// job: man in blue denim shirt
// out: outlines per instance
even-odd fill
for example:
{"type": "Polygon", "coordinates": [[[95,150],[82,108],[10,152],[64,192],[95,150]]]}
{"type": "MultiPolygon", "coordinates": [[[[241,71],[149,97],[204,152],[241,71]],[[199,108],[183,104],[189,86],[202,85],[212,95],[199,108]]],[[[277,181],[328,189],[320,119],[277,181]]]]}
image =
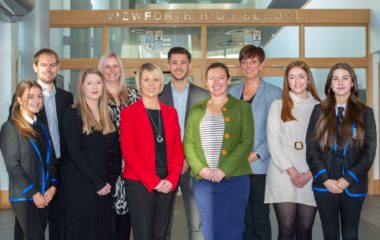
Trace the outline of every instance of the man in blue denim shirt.
{"type": "Polygon", "coordinates": [[[279,88],[263,81],[260,76],[265,56],[264,50],[260,47],[256,47],[252,45],[246,45],[240,50],[239,57],[240,64],[245,82],[231,88],[229,92],[232,96],[250,103],[251,103],[254,120],[254,137],[255,141],[254,146],[248,160],[250,162],[253,173],[250,182],[250,194],[245,219],[245,229],[244,240],[271,240],[271,226],[269,216],[269,204],[264,204],[265,180],[270,156],[267,144],[267,134],[266,132],[267,118],[270,106],[273,100],[281,98],[283,91],[279,88]]]}

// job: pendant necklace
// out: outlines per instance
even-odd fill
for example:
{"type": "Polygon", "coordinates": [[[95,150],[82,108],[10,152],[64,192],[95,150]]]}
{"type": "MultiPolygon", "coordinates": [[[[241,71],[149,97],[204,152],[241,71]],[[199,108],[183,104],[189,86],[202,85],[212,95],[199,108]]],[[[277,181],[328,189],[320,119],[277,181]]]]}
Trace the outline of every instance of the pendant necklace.
{"type": "Polygon", "coordinates": [[[149,109],[147,109],[147,112],[150,119],[153,124],[154,127],[156,131],[158,136],[157,135],[156,140],[158,143],[162,143],[164,139],[163,138],[161,135],[161,118],[160,114],[161,116],[159,109],[158,111],[158,115],[159,125],[157,129],[157,127],[151,116],[149,112],[149,109]]]}

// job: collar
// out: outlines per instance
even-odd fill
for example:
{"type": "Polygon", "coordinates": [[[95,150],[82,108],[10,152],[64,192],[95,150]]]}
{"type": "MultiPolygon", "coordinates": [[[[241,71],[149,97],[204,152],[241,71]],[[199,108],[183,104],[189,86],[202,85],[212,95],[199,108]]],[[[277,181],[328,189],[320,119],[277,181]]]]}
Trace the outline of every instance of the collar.
{"type": "Polygon", "coordinates": [[[294,103],[305,103],[310,101],[314,99],[314,98],[309,91],[306,92],[307,96],[307,98],[305,99],[303,99],[294,94],[292,91],[289,91],[289,95],[291,99],[292,99],[294,103]]]}
{"type": "Polygon", "coordinates": [[[336,105],[336,109],[339,107],[344,107],[342,108],[346,109],[346,105],[348,104],[345,103],[343,104],[338,104],[336,105]]]}
{"type": "Polygon", "coordinates": [[[34,114],[34,118],[29,117],[28,115],[23,112],[21,112],[21,113],[23,117],[29,124],[33,125],[35,122],[36,124],[37,118],[34,114]]]}
{"type": "Polygon", "coordinates": [[[188,82],[183,90],[184,91],[178,91],[174,84],[173,85],[173,80],[171,81],[170,82],[172,90],[174,89],[176,91],[181,93],[189,88],[190,84],[190,81],[188,81],[188,82]]]}
{"type": "Polygon", "coordinates": [[[48,85],[44,83],[39,79],[38,78],[37,83],[42,87],[43,93],[43,95],[48,97],[52,95],[55,95],[56,91],[56,89],[54,83],[51,91],[50,93],[48,90],[48,85]]]}
{"type": "MultiPolygon", "coordinates": [[[[225,112],[232,108],[236,103],[241,101],[232,96],[233,95],[228,94],[228,100],[222,107],[222,112],[225,112]]],[[[199,106],[204,109],[208,108],[207,107],[207,105],[208,101],[212,98],[211,97],[210,95],[209,97],[205,99],[200,101],[192,107],[199,106]]]]}

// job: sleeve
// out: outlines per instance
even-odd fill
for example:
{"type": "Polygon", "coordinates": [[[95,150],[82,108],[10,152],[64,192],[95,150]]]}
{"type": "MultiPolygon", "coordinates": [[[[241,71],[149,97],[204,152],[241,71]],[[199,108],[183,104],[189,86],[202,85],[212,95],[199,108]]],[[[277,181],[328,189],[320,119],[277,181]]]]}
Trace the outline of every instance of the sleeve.
{"type": "Polygon", "coordinates": [[[112,135],[114,136],[113,139],[111,146],[110,153],[110,159],[111,171],[110,176],[108,181],[114,188],[117,179],[119,176],[121,172],[121,165],[122,165],[120,144],[119,139],[119,134],[115,133],[112,135]]]}
{"type": "Polygon", "coordinates": [[[226,158],[222,160],[219,164],[219,168],[225,173],[225,177],[228,178],[232,176],[242,165],[244,162],[248,162],[248,157],[252,148],[254,141],[254,134],[252,134],[254,131],[254,126],[252,110],[250,105],[244,103],[244,107],[242,107],[241,122],[241,133],[240,138],[234,149],[228,154],[226,158]]]}
{"type": "Polygon", "coordinates": [[[203,161],[201,161],[201,158],[199,154],[201,154],[198,150],[197,152],[196,143],[201,141],[200,140],[195,138],[194,133],[195,131],[199,131],[198,124],[195,117],[196,115],[196,109],[192,108],[189,113],[189,115],[187,121],[185,130],[184,143],[184,149],[186,161],[187,161],[194,176],[198,176],[200,171],[204,168],[208,167],[208,165],[203,161]]]}
{"type": "MultiPolygon", "coordinates": [[[[261,158],[257,160],[263,162],[268,160],[271,157],[268,146],[268,141],[266,132],[266,128],[263,140],[254,148],[254,152],[255,152],[259,154],[261,158]]],[[[267,109],[270,108],[272,102],[276,100],[276,99],[280,99],[282,96],[282,90],[280,89],[281,88],[275,87],[273,89],[272,88],[268,97],[268,104],[267,109]]],[[[265,121],[267,121],[267,118],[269,110],[266,113],[265,121]]]]}
{"type": "Polygon", "coordinates": [[[283,146],[280,141],[281,132],[281,110],[282,106],[282,102],[274,101],[271,105],[268,116],[267,125],[267,132],[268,148],[271,155],[271,160],[280,171],[284,172],[293,166],[292,162],[284,151],[283,146]]]}
{"type": "Polygon", "coordinates": [[[101,178],[93,166],[85,155],[83,151],[82,136],[82,122],[79,114],[77,110],[69,107],[65,114],[63,121],[63,131],[65,142],[67,146],[68,153],[70,160],[77,168],[94,186],[97,191],[101,190],[106,184],[106,180],[101,178]]]}
{"type": "Polygon", "coordinates": [[[68,105],[66,106],[71,107],[69,106],[73,105],[74,101],[73,103],[73,94],[70,92],[68,92],[68,97],[69,95],[68,101],[68,105]]]}
{"type": "Polygon", "coordinates": [[[366,113],[363,119],[364,135],[363,147],[360,150],[359,154],[359,158],[351,168],[347,170],[343,178],[351,184],[357,182],[366,177],[373,163],[376,153],[377,140],[376,131],[376,125],[373,110],[368,107],[366,113]]]}
{"type": "Polygon", "coordinates": [[[306,159],[311,172],[313,176],[313,181],[316,183],[323,183],[330,178],[328,171],[323,160],[323,154],[320,150],[320,146],[318,141],[315,137],[315,126],[320,114],[320,108],[316,108],[321,105],[318,105],[314,107],[309,123],[306,136],[306,159]]]}
{"type": "Polygon", "coordinates": [[[33,195],[38,192],[32,180],[29,178],[27,173],[23,167],[21,163],[20,142],[20,136],[17,130],[13,124],[9,121],[4,123],[1,129],[0,136],[0,147],[4,160],[9,177],[16,186],[26,198],[32,198],[33,195]]]}
{"type": "Polygon", "coordinates": [[[180,128],[178,120],[178,116],[176,111],[177,110],[173,109],[173,113],[171,118],[173,123],[174,123],[172,126],[174,135],[173,142],[170,146],[170,150],[172,153],[172,157],[169,169],[168,176],[165,178],[172,183],[173,187],[171,191],[175,191],[177,187],[182,168],[184,162],[184,158],[183,147],[180,132],[180,128]]]}
{"type": "Polygon", "coordinates": [[[55,154],[54,147],[50,132],[46,129],[48,129],[46,125],[43,123],[41,123],[44,129],[44,130],[47,134],[50,141],[51,147],[50,145],[51,150],[50,165],[50,180],[51,186],[55,186],[57,189],[59,184],[58,169],[57,171],[58,166],[58,162],[55,154]]]}
{"type": "Polygon", "coordinates": [[[54,187],[58,188],[59,184],[58,172],[57,171],[58,162],[56,158],[54,157],[50,159],[51,163],[51,176],[50,178],[51,186],[56,186],[54,187]]]}
{"type": "Polygon", "coordinates": [[[148,190],[150,192],[154,189],[161,180],[156,174],[155,172],[149,172],[149,169],[146,164],[139,155],[138,150],[138,144],[145,144],[136,141],[136,136],[138,136],[135,128],[136,128],[133,114],[129,107],[125,107],[121,112],[120,129],[120,137],[122,156],[124,160],[125,164],[124,168],[128,168],[143,184],[148,190]]]}

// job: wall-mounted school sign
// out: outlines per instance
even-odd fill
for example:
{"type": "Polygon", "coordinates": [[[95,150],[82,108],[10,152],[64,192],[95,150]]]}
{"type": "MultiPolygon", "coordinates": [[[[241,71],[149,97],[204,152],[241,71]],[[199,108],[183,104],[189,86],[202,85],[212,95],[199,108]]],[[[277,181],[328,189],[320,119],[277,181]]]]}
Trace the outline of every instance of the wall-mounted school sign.
{"type": "Polygon", "coordinates": [[[129,9],[125,10],[50,10],[50,27],[71,26],[117,25],[142,24],[174,24],[178,25],[199,24],[290,24],[323,24],[336,23],[347,24],[351,23],[360,24],[360,23],[367,24],[370,20],[370,11],[360,10],[336,10],[331,9],[327,10],[285,9],[233,9],[229,10],[223,9],[204,10],[200,9],[190,10],[191,9],[173,10],[159,9],[155,10],[149,9],[129,9]]]}

